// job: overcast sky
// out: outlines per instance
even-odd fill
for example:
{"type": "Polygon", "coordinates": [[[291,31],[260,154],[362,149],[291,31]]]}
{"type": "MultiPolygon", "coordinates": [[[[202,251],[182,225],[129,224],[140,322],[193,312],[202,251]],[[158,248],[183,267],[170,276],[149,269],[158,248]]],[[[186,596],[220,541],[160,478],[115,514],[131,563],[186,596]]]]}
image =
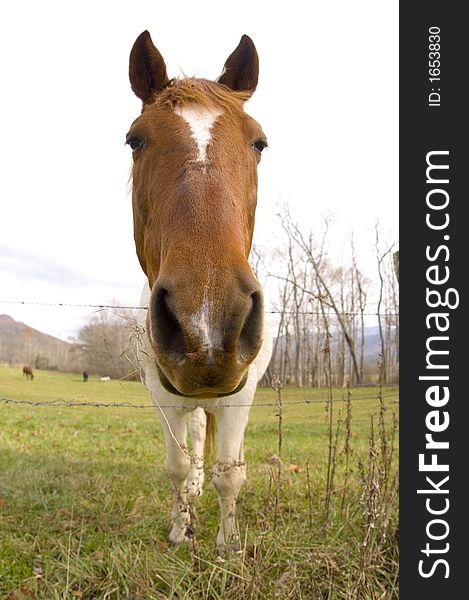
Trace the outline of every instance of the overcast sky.
{"type": "Polygon", "coordinates": [[[87,0],[75,2],[21,0],[2,4],[0,19],[0,49],[2,82],[0,163],[2,171],[0,215],[0,313],[5,313],[40,330],[63,338],[75,334],[94,310],[11,304],[6,301],[49,303],[98,304],[116,301],[137,304],[144,278],[135,255],[128,179],[131,161],[130,150],[123,144],[129,125],[139,114],[140,102],[131,92],[128,80],[128,56],[135,38],[146,28],[165,59],[170,77],[183,74],[215,79],[243,33],[252,36],[261,59],[258,90],[245,109],[261,123],[271,146],[264,154],[259,171],[260,184],[255,239],[261,247],[280,243],[281,225],[276,215],[279,203],[288,202],[293,216],[307,229],[319,226],[322,214],[334,214],[331,242],[339,255],[352,226],[365,270],[372,269],[373,227],[377,218],[389,240],[398,238],[398,3],[389,1],[295,1],[179,2],[87,0]]]}

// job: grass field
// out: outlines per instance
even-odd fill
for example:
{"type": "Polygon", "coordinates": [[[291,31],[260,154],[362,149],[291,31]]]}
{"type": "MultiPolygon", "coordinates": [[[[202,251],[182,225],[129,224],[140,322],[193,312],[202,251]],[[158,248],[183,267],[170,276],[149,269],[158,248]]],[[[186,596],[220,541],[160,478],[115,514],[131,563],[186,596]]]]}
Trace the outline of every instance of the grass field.
{"type": "MultiPolygon", "coordinates": [[[[0,403],[0,597],[12,600],[22,598],[69,599],[204,599],[385,599],[398,598],[397,564],[397,388],[383,388],[381,402],[377,388],[353,388],[348,405],[343,399],[347,391],[334,389],[333,426],[328,426],[327,390],[283,389],[282,455],[278,462],[278,412],[274,405],[253,407],[245,443],[249,478],[239,497],[238,515],[242,552],[220,559],[215,550],[218,510],[215,492],[208,480],[203,496],[195,501],[196,535],[193,545],[174,550],[167,545],[171,504],[170,484],[165,472],[165,449],[158,419],[152,408],[36,406],[0,403]],[[312,402],[308,404],[288,404],[301,401],[312,402]]],[[[59,401],[150,404],[142,384],[134,382],[102,382],[93,378],[84,384],[78,375],[37,371],[33,382],[23,380],[21,370],[0,366],[0,398],[33,401],[59,401]]],[[[271,389],[258,389],[256,404],[276,403],[276,393],[271,389]]]]}

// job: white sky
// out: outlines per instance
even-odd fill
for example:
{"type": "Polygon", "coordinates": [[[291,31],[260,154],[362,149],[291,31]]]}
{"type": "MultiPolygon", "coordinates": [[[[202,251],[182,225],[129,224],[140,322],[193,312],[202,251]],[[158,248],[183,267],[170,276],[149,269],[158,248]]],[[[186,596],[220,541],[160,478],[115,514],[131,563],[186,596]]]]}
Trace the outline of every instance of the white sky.
{"type": "Polygon", "coordinates": [[[261,124],[271,147],[264,153],[258,176],[260,180],[255,242],[266,247],[280,241],[281,224],[276,216],[279,202],[287,201],[294,216],[307,229],[315,228],[324,213],[334,213],[336,223],[329,236],[339,254],[352,225],[364,270],[373,269],[373,227],[377,218],[391,240],[398,238],[398,3],[387,0],[358,0],[269,2],[240,0],[228,3],[204,0],[179,2],[87,0],[74,2],[20,0],[2,4],[0,19],[0,46],[2,89],[0,100],[1,129],[0,160],[2,179],[0,207],[0,313],[5,313],[40,330],[63,338],[76,333],[93,310],[8,304],[1,301],[100,304],[115,299],[122,303],[137,304],[144,278],[135,255],[128,178],[131,160],[129,148],[124,145],[126,131],[140,110],[140,101],[132,94],[128,81],[128,56],[135,38],[146,28],[165,59],[170,77],[181,73],[215,79],[244,32],[254,39],[260,58],[260,79],[256,93],[246,108],[261,124]]]}

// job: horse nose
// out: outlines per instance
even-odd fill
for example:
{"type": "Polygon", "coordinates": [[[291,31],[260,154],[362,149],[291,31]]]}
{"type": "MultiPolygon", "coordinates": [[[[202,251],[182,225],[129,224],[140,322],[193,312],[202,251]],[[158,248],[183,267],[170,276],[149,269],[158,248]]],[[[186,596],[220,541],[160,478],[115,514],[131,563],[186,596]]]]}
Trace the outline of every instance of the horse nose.
{"type": "Polygon", "coordinates": [[[208,363],[214,362],[214,357],[224,354],[238,354],[241,360],[251,357],[254,349],[258,349],[259,338],[262,334],[263,298],[259,285],[253,291],[235,294],[236,298],[228,310],[224,311],[220,318],[216,318],[213,313],[213,304],[208,299],[196,311],[184,310],[184,306],[176,307],[177,292],[169,281],[156,283],[151,297],[150,310],[151,328],[152,336],[160,351],[172,358],[181,358],[188,353],[206,351],[208,363]]]}
{"type": "Polygon", "coordinates": [[[240,360],[251,360],[256,356],[262,342],[263,324],[263,297],[260,288],[250,293],[250,305],[238,339],[238,352],[240,360]]]}
{"type": "Polygon", "coordinates": [[[188,285],[164,279],[155,283],[151,297],[149,314],[151,338],[159,365],[174,384],[178,381],[192,381],[194,388],[215,389],[225,390],[231,385],[235,388],[258,352],[262,342],[263,316],[263,299],[261,289],[256,280],[244,281],[232,287],[224,302],[217,304],[214,299],[205,298],[201,305],[195,308],[188,291],[188,285]]]}
{"type": "Polygon", "coordinates": [[[151,336],[160,352],[168,357],[175,359],[184,357],[185,352],[185,344],[184,333],[175,311],[173,300],[173,296],[167,283],[156,283],[152,292],[149,309],[150,313],[151,336]]]}

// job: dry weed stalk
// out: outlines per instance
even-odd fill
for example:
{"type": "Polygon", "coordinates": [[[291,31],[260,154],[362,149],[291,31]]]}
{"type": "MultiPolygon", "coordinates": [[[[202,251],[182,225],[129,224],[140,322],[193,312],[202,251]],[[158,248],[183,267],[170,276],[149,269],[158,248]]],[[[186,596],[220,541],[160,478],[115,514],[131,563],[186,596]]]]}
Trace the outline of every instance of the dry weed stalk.
{"type": "Polygon", "coordinates": [[[278,376],[274,375],[272,382],[272,387],[277,395],[277,401],[278,433],[278,442],[277,471],[275,478],[274,516],[273,523],[273,530],[275,531],[277,527],[277,522],[282,480],[282,471],[283,465],[281,456],[282,454],[283,430],[283,413],[282,396],[281,391],[283,387],[283,384],[278,376]]]}
{"type": "Polygon", "coordinates": [[[363,531],[360,552],[360,570],[354,593],[357,598],[364,596],[369,575],[375,572],[386,560],[386,552],[392,509],[397,499],[398,489],[398,473],[391,474],[391,470],[394,451],[394,441],[396,434],[397,422],[395,418],[390,433],[386,430],[384,417],[385,409],[380,390],[380,409],[377,416],[371,416],[368,456],[368,462],[366,467],[360,462],[361,495],[360,500],[363,517],[363,531]]]}
{"type": "Polygon", "coordinates": [[[311,485],[309,469],[309,460],[306,464],[307,487],[308,496],[309,522],[311,530],[312,530],[313,526],[313,519],[312,498],[311,485]]]}
{"type": "Polygon", "coordinates": [[[352,430],[351,432],[352,414],[352,407],[350,386],[347,382],[347,392],[345,400],[346,406],[346,414],[344,423],[345,429],[345,433],[344,446],[342,452],[345,456],[345,468],[343,488],[341,502],[341,513],[343,514],[345,503],[346,493],[348,485],[349,479],[350,458],[352,453],[351,442],[352,430]]]}
{"type": "Polygon", "coordinates": [[[331,333],[330,332],[328,316],[324,308],[324,304],[321,297],[319,297],[322,316],[324,325],[325,337],[325,342],[323,350],[325,357],[325,371],[327,386],[327,397],[326,408],[328,419],[328,457],[326,483],[326,489],[324,513],[324,520],[327,525],[329,519],[332,490],[332,481],[331,477],[333,473],[333,400],[332,377],[331,349],[330,344],[331,333]]]}
{"type": "Polygon", "coordinates": [[[278,417],[278,456],[280,460],[282,453],[283,430],[282,432],[283,422],[283,411],[282,396],[281,391],[284,386],[280,379],[277,375],[274,375],[272,379],[272,387],[277,395],[277,399],[276,406],[278,411],[276,416],[278,417]]]}

